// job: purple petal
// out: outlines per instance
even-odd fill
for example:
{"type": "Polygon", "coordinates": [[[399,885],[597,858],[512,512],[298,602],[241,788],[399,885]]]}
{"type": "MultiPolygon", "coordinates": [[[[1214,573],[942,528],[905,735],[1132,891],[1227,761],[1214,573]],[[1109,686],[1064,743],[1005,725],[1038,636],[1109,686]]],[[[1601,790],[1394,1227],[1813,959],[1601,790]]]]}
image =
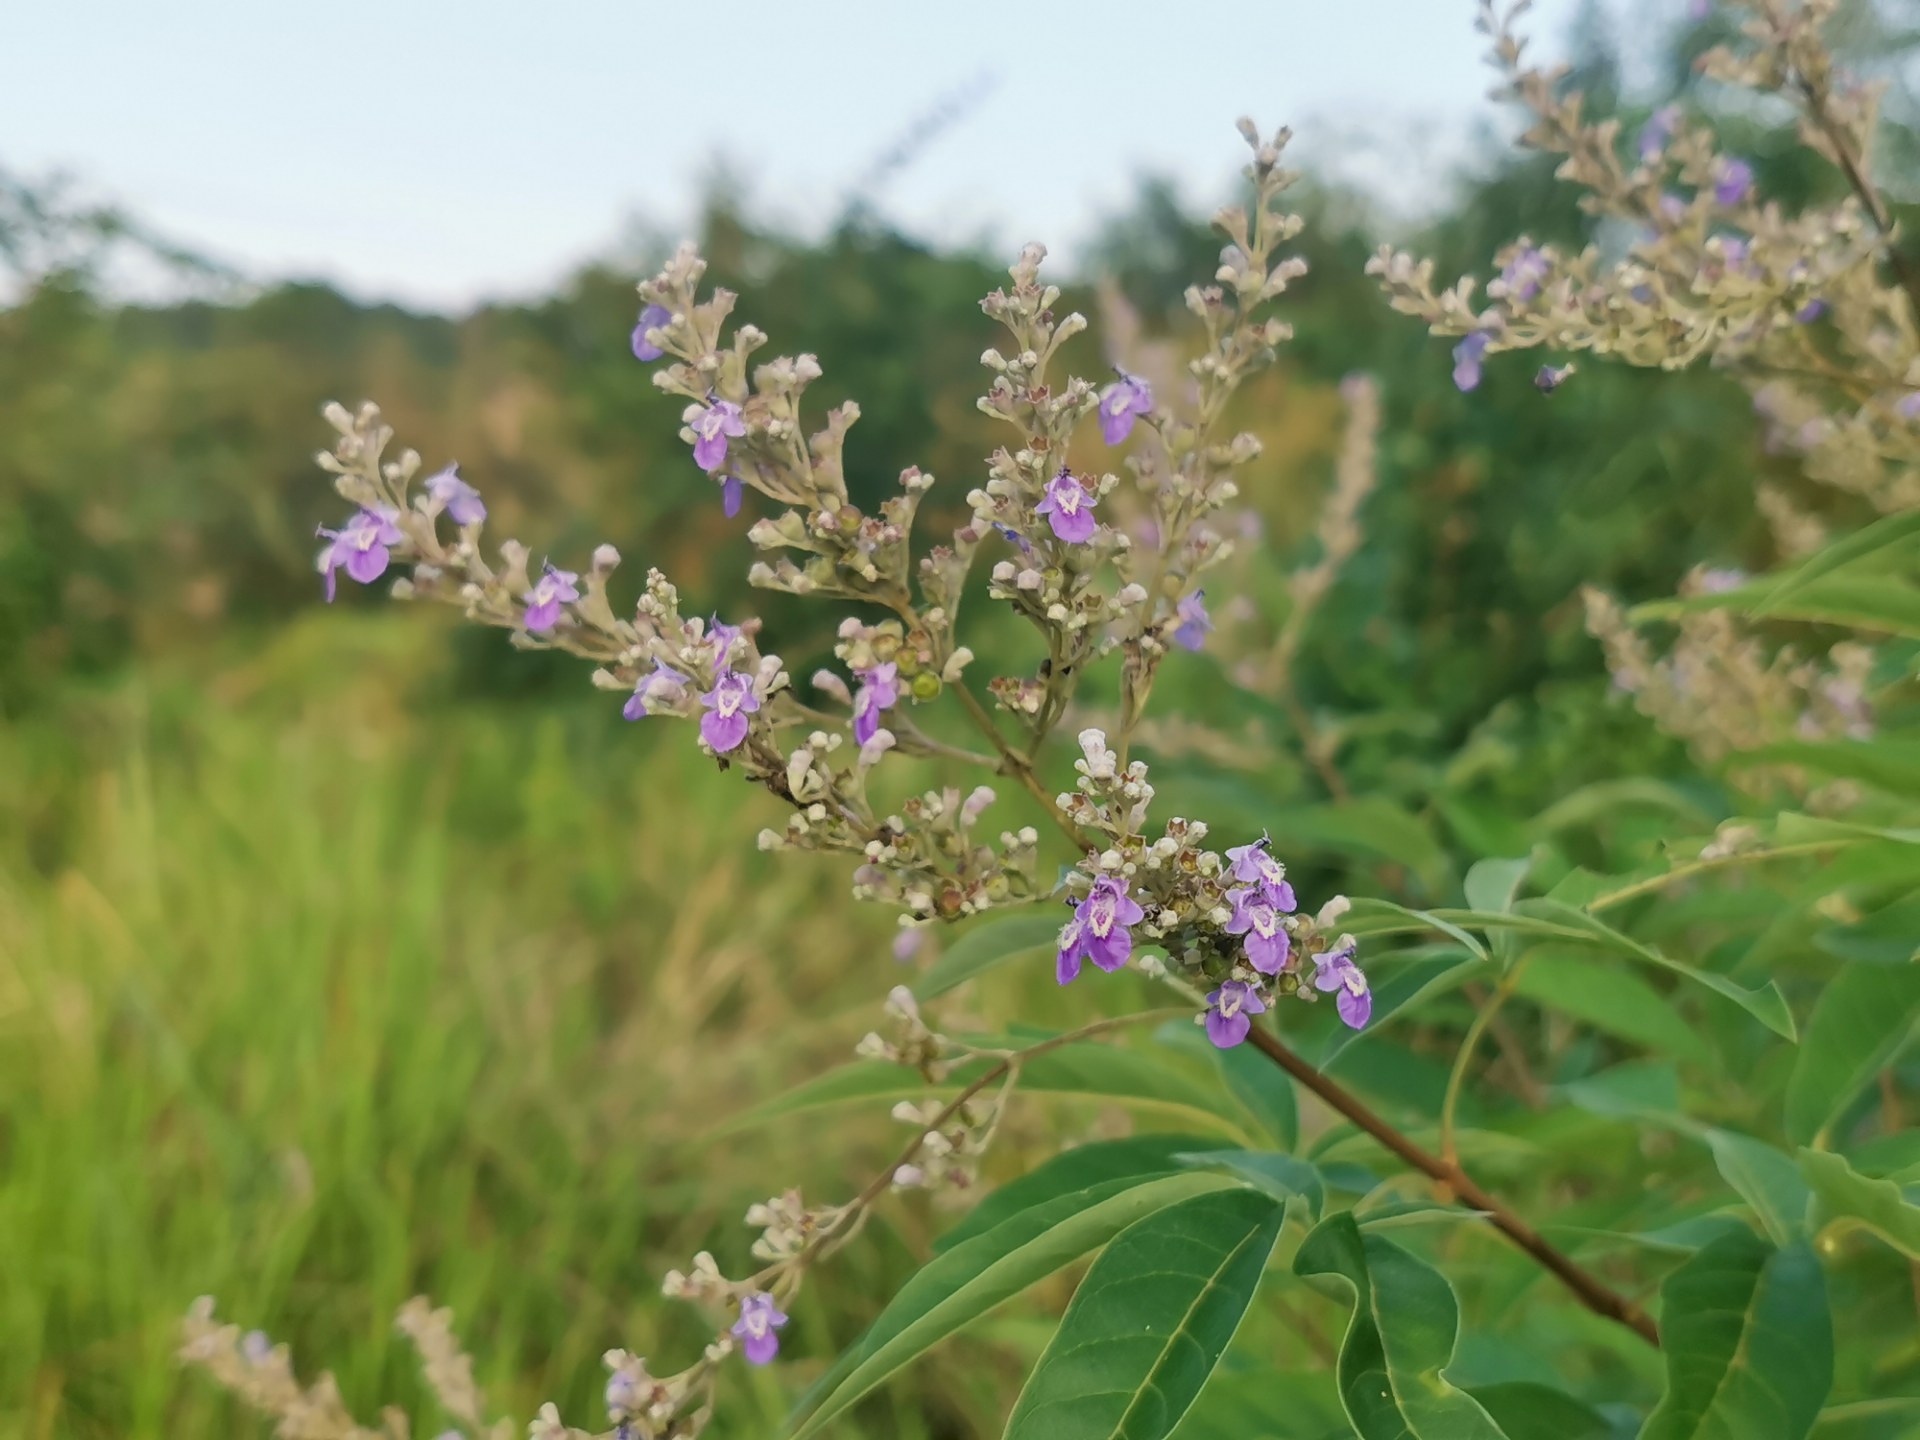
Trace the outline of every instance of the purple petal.
{"type": "Polygon", "coordinates": [[[389,564],[389,551],[385,545],[376,544],[364,550],[350,547],[344,566],[351,578],[362,584],[370,584],[384,573],[389,564]]]}
{"type": "Polygon", "coordinates": [[[1114,413],[1103,404],[1100,411],[1099,422],[1103,438],[1108,445],[1117,445],[1125,441],[1133,427],[1135,419],[1133,412],[1129,409],[1114,413]]]}
{"type": "Polygon", "coordinates": [[[1343,987],[1336,1002],[1336,1007],[1341,1019],[1351,1028],[1358,1030],[1364,1027],[1370,1019],[1372,1008],[1372,996],[1370,990],[1356,994],[1343,987]]]}
{"type": "Polygon", "coordinates": [[[1232,1048],[1244,1042],[1251,1028],[1251,1020],[1244,1010],[1227,1017],[1214,1009],[1206,1014],[1205,1028],[1209,1038],[1216,1047],[1224,1049],[1232,1048]]]}
{"type": "Polygon", "coordinates": [[[641,312],[631,337],[632,351],[636,359],[645,362],[650,362],[660,359],[664,352],[662,348],[649,342],[646,337],[647,330],[661,328],[671,320],[671,313],[664,307],[657,304],[649,304],[641,312]]]}
{"type": "Polygon", "coordinates": [[[730,715],[722,715],[715,711],[707,711],[700,720],[700,733],[710,747],[717,753],[727,753],[738,747],[747,737],[750,726],[748,715],[740,710],[730,715]]]}
{"type": "Polygon", "coordinates": [[[1057,983],[1064,986],[1077,979],[1082,967],[1081,949],[1077,940],[1070,946],[1063,946],[1057,953],[1056,975],[1057,983]]]}
{"type": "MultiPolygon", "coordinates": [[[[729,473],[721,482],[724,517],[734,518],[740,512],[743,496],[743,482],[739,476],[729,473]]],[[[722,458],[724,458],[726,442],[723,437],[719,442],[722,458]]]]}
{"type": "Polygon", "coordinates": [[[557,598],[527,604],[524,619],[525,628],[531,633],[544,633],[552,630],[558,623],[561,613],[561,601],[557,598]]]}
{"type": "Polygon", "coordinates": [[[743,1343],[743,1351],[747,1360],[754,1365],[764,1365],[770,1363],[777,1355],[779,1344],[778,1336],[769,1330],[759,1334],[750,1334],[745,1337],[743,1343]]]}

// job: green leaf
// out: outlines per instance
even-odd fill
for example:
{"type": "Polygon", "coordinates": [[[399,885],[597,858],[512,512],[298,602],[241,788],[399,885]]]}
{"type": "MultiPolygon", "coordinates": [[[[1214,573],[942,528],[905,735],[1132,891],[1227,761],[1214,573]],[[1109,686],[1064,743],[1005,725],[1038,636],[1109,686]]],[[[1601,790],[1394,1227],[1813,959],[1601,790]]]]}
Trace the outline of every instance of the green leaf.
{"type": "Polygon", "coordinates": [[[1179,1157],[1209,1143],[1191,1135],[1151,1134],[1116,1140],[1095,1142],[1064,1150],[1027,1173],[998,1187],[978,1203],[960,1222],[934,1242],[936,1251],[948,1250],[995,1227],[1020,1212],[1068,1194],[1116,1180],[1133,1179],[1139,1183],[1186,1168],[1179,1157]]]}
{"type": "Polygon", "coordinates": [[[838,1414],[933,1346],[1040,1279],[1051,1274],[1155,1212],[1221,1189],[1232,1182],[1206,1172],[1188,1171],[1139,1183],[1133,1178],[1116,1179],[1037,1204],[937,1256],[911,1278],[868,1329],[800,1403],[789,1426],[794,1440],[816,1433],[838,1414]]]}
{"type": "Polygon", "coordinates": [[[1830,1389],[1833,1372],[1833,1334],[1824,1275],[1805,1240],[1781,1250],[1750,1232],[1740,1231],[1717,1239],[1672,1273],[1662,1286],[1662,1347],[1667,1366],[1667,1391],[1642,1432],[1641,1440],[1799,1440],[1809,1432],[1830,1389]]]}
{"type": "Polygon", "coordinates": [[[1515,992],[1541,1005],[1579,1019],[1601,1031],[1633,1042],[1656,1052],[1695,1062],[1710,1061],[1713,1052],[1697,1031],[1681,1018],[1664,996],[1637,975],[1616,964],[1554,949],[1536,949],[1513,982],[1515,992]]]}
{"type": "Polygon", "coordinates": [[[1817,1198],[1817,1215],[1823,1229],[1867,1228],[1914,1260],[1920,1260],[1920,1207],[1910,1201],[1901,1186],[1890,1180],[1873,1179],[1859,1174],[1843,1157],[1827,1152],[1803,1148],[1799,1155],[1799,1168],[1817,1198]]]}
{"type": "Polygon", "coordinates": [[[1904,1045],[1920,1017],[1920,964],[1885,965],[1855,962],[1848,964],[1827,984],[1813,1010],[1786,1090],[1785,1127],[1789,1138],[1800,1144],[1815,1142],[1904,1045]]]}
{"type": "Polygon", "coordinates": [[[1064,912],[1055,910],[1045,914],[1014,914],[970,929],[945,951],[912,987],[916,997],[925,1001],[943,994],[1001,964],[1039,952],[1054,953],[1065,918],[1064,912]]]}
{"type": "Polygon", "coordinates": [[[1298,1144],[1299,1118],[1297,1098],[1290,1076],[1255,1051],[1251,1044],[1223,1049],[1211,1046],[1214,1061],[1228,1090],[1257,1121],[1266,1135],[1278,1143],[1283,1150],[1292,1151],[1298,1144]]]}
{"type": "Polygon", "coordinates": [[[1197,1168],[1222,1170],[1259,1188],[1281,1201],[1297,1197],[1305,1201],[1310,1217],[1317,1223],[1324,1207],[1324,1183],[1319,1169],[1311,1163],[1289,1154],[1261,1151],[1233,1150],[1208,1150],[1185,1153],[1178,1157],[1181,1164],[1197,1168]]]}
{"type": "Polygon", "coordinates": [[[1329,1217],[1306,1237],[1296,1256],[1293,1269],[1302,1277],[1336,1276],[1354,1290],[1354,1314],[1341,1347],[1337,1368],[1343,1405],[1360,1440],[1506,1440],[1500,1428],[1479,1402],[1447,1381],[1443,1372],[1452,1359],[1458,1335],[1458,1305],[1450,1285],[1438,1271],[1379,1233],[1363,1233],[1350,1212],[1329,1217]]]}
{"type": "Polygon", "coordinates": [[[1430,929],[1443,933],[1457,942],[1477,959],[1487,959],[1487,951],[1478,938],[1459,926],[1429,911],[1412,909],[1392,902],[1370,897],[1356,897],[1339,928],[1358,936],[1430,929]],[[1395,923],[1403,920],[1412,923],[1405,925],[1395,923]]]}
{"type": "Polygon", "coordinates": [[[1888,515],[1820,550],[1777,579],[1760,597],[1752,612],[1756,617],[1772,614],[1817,581],[1882,550],[1898,546],[1920,535],[1920,509],[1888,515]]]}
{"type": "Polygon", "coordinates": [[[1608,1440],[1616,1433],[1605,1417],[1584,1402],[1550,1386],[1531,1382],[1513,1382],[1473,1388],[1469,1393],[1486,1410],[1510,1440],[1608,1440]]]}
{"type": "Polygon", "coordinates": [[[1733,1001],[1772,1031],[1790,1040],[1797,1038],[1793,1018],[1776,984],[1771,981],[1756,990],[1749,990],[1726,977],[1675,961],[1583,911],[1551,900],[1537,899],[1519,902],[1517,912],[1551,921],[1581,934],[1587,941],[1685,976],[1733,1001]]]}
{"type": "Polygon", "coordinates": [[[1665,1117],[1679,1112],[1681,1100],[1677,1069],[1668,1061],[1629,1061],[1562,1084],[1558,1089],[1570,1102],[1591,1113],[1619,1118],[1665,1117]]]}
{"type": "Polygon", "coordinates": [[[1376,1036],[1397,1015],[1422,1001],[1457,988],[1491,963],[1484,959],[1452,952],[1415,960],[1396,969],[1373,988],[1373,1014],[1366,1028],[1358,1032],[1341,1025],[1329,1038],[1319,1056],[1320,1066],[1327,1067],[1360,1038],[1376,1036]]]}
{"type": "MultiPolygon", "coordinates": [[[[1140,1051],[1091,1043],[1067,1045],[1022,1062],[1018,1089],[1022,1093],[1089,1097],[1196,1119],[1219,1132],[1244,1138],[1244,1132],[1220,1114],[1219,1097],[1185,1073],[1140,1051]]],[[[884,1061],[859,1061],[823,1074],[728,1121],[718,1133],[726,1135],[796,1115],[843,1104],[950,1096],[985,1072],[991,1061],[974,1061],[957,1067],[938,1084],[928,1084],[916,1071],[884,1061]]]]}
{"type": "Polygon", "coordinates": [[[1173,1440],[1323,1440],[1330,1432],[1344,1438],[1346,1430],[1332,1376],[1324,1371],[1275,1371],[1269,1358],[1261,1355],[1254,1366],[1230,1370],[1235,1357],[1228,1356],[1174,1432],[1173,1440]]]}
{"type": "MultiPolygon", "coordinates": [[[[1843,577],[1832,576],[1811,582],[1786,599],[1769,605],[1769,618],[1831,624],[1920,639],[1920,589],[1888,576],[1843,577]]],[[[1635,622],[1645,619],[1669,619],[1682,614],[1724,609],[1750,613],[1769,596],[1769,586],[1750,584],[1722,592],[1636,606],[1628,617],[1635,622]]]]}
{"type": "Polygon", "coordinates": [[[1736,762],[1799,765],[1829,776],[1860,780],[1899,796],[1920,796],[1920,743],[1877,737],[1869,741],[1841,740],[1823,742],[1798,740],[1777,742],[1739,755],[1736,762]]]}
{"type": "MultiPolygon", "coordinates": [[[[1516,858],[1489,858],[1478,861],[1468,871],[1463,882],[1463,890],[1468,907],[1480,911],[1505,913],[1511,911],[1532,865],[1532,856],[1516,858]]],[[[1504,966],[1510,964],[1519,949],[1517,938],[1512,932],[1502,930],[1492,933],[1493,948],[1504,966]]]]}
{"type": "Polygon", "coordinates": [[[1805,1234],[1810,1191],[1791,1157],[1755,1138],[1713,1128],[1704,1133],[1722,1177],[1749,1203],[1774,1243],[1784,1246],[1805,1234]]]}
{"type": "Polygon", "coordinates": [[[1200,1393],[1250,1305],[1280,1231],[1285,1208],[1261,1192],[1238,1189],[1195,1197],[1147,1216],[1119,1235],[1095,1261],[1016,1403],[1006,1431],[1007,1440],[1160,1440],[1172,1430],[1200,1393]]]}

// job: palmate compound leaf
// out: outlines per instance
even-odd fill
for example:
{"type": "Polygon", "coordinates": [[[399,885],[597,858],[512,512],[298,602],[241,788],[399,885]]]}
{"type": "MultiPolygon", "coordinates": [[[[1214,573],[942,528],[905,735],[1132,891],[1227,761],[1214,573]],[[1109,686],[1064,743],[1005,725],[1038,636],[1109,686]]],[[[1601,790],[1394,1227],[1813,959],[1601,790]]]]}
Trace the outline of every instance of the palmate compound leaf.
{"type": "Polygon", "coordinates": [[[1359,1440],[1508,1440],[1484,1407],[1446,1379],[1443,1372],[1454,1356],[1460,1311],[1451,1286],[1439,1272],[1380,1233],[1362,1230],[1350,1212],[1329,1217],[1306,1237],[1295,1258],[1294,1271],[1303,1277],[1332,1276],[1345,1281],[1354,1291],[1354,1313],[1339,1353],[1338,1376],[1342,1402],[1359,1440]]]}
{"type": "Polygon", "coordinates": [[[1250,1305],[1278,1237],[1285,1211],[1284,1203],[1258,1191],[1231,1189],[1192,1198],[1155,1212],[1120,1234],[1094,1262],[1017,1401],[1006,1431],[1007,1440],[1163,1440],[1200,1393],[1250,1305]]]}
{"type": "MultiPolygon", "coordinates": [[[[797,1405],[788,1433],[796,1440],[816,1434],[845,1409],[934,1346],[1016,1294],[1108,1241],[1145,1217],[1172,1206],[1227,1189],[1247,1195],[1224,1176],[1188,1170],[1180,1174],[1112,1179],[1047,1199],[938,1254],[908,1281],[861,1337],[797,1405]]],[[[1270,1198],[1256,1197],[1268,1209],[1279,1209],[1270,1198]]]]}
{"type": "Polygon", "coordinates": [[[1743,1229],[1714,1241],[1669,1275],[1662,1287],[1661,1335],[1667,1370],[1666,1393],[1641,1434],[1641,1440],[1801,1440],[1813,1426],[1833,1382],[1833,1339],[1825,1279],[1813,1251],[1804,1239],[1782,1248],[1743,1229]]]}

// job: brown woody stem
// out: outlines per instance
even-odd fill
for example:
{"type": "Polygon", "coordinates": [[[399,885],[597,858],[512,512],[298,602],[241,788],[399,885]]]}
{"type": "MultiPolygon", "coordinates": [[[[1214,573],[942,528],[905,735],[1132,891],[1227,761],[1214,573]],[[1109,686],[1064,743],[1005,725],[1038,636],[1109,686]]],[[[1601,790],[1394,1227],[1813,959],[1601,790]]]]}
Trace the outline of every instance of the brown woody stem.
{"type": "Polygon", "coordinates": [[[1302,1085],[1406,1163],[1443,1185],[1466,1206],[1486,1214],[1495,1228],[1572,1292],[1590,1311],[1626,1327],[1657,1348],[1661,1341],[1653,1318],[1635,1302],[1614,1291],[1542,1237],[1528,1222],[1472,1180],[1457,1162],[1451,1162],[1427,1152],[1361,1101],[1296,1054],[1272,1030],[1257,1026],[1248,1035],[1255,1047],[1302,1085]]]}

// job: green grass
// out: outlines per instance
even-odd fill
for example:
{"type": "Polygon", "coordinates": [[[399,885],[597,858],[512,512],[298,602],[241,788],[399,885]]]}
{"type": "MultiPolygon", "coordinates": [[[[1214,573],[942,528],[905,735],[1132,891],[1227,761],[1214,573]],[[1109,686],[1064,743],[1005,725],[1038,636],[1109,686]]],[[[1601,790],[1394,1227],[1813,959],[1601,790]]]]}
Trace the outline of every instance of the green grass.
{"type": "MultiPolygon", "coordinates": [[[[852,912],[835,866],[756,853],[751,835],[769,818],[748,788],[679,752],[684,730],[627,728],[604,705],[401,705],[396,697],[436,694],[447,677],[415,674],[431,634],[406,615],[390,621],[316,620],[241,666],[122,685],[0,731],[0,1291],[0,1432],[29,1436],[169,1436],[253,1432],[223,1395],[173,1361],[178,1316],[198,1293],[216,1294],[223,1315],[290,1341],[303,1374],[330,1365],[362,1418],[397,1400],[427,1435],[440,1427],[390,1317],[416,1291],[455,1307],[490,1398],[523,1421],[547,1397],[594,1421],[605,1347],[625,1343],[674,1364],[698,1340],[699,1321],[658,1299],[658,1276],[705,1244],[740,1262],[745,1204],[791,1182],[836,1194],[897,1139],[880,1118],[827,1145],[817,1131],[712,1142],[711,1122],[846,1054],[892,977],[886,915],[852,912]]],[[[904,1245],[884,1227],[850,1253],[791,1348],[826,1355],[909,1267],[904,1245]]],[[[794,1377],[737,1383],[720,1433],[764,1434],[794,1377]]],[[[881,1433],[922,1433],[905,1406],[881,1433]]]]}

